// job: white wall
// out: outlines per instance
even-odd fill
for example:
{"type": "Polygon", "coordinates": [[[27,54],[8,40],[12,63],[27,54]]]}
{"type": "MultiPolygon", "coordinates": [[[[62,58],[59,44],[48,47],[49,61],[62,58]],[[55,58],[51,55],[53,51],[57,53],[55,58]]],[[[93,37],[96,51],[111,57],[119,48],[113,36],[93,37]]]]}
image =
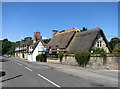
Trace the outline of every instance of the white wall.
{"type": "Polygon", "coordinates": [[[28,55],[28,60],[31,61],[36,61],[36,57],[38,54],[42,54],[43,53],[38,51],[43,51],[43,47],[44,47],[42,43],[40,41],[38,44],[31,55],[28,55]]]}

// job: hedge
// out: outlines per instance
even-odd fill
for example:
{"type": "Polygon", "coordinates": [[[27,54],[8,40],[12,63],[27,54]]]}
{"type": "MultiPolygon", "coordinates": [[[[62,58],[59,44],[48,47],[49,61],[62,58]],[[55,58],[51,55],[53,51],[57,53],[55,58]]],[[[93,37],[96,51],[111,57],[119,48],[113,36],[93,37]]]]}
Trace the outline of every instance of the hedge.
{"type": "Polygon", "coordinates": [[[77,62],[79,65],[80,66],[85,67],[88,62],[90,58],[90,54],[92,53],[86,52],[77,52],[79,53],[75,53],[75,58],[77,62]]]}
{"type": "Polygon", "coordinates": [[[42,54],[40,54],[36,56],[36,61],[44,62],[45,60],[45,59],[42,54]]]}

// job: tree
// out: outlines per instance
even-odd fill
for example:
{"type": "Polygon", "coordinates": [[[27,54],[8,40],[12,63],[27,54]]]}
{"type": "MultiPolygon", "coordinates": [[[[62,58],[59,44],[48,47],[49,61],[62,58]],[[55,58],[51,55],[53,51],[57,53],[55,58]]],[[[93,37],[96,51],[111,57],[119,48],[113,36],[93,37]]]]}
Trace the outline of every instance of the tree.
{"type": "Polygon", "coordinates": [[[2,55],[2,40],[0,40],[0,55],[2,55]]]}
{"type": "Polygon", "coordinates": [[[81,29],[80,31],[82,32],[87,31],[87,28],[83,27],[82,31],[81,29]]]}
{"type": "Polygon", "coordinates": [[[118,37],[114,37],[113,39],[112,37],[109,43],[110,46],[112,50],[113,50],[116,44],[119,43],[120,43],[120,39],[118,37]]]}
{"type": "Polygon", "coordinates": [[[9,39],[4,39],[2,42],[2,54],[4,54],[8,52],[11,46],[11,42],[9,41],[7,40],[9,39]]]}
{"type": "Polygon", "coordinates": [[[15,47],[19,46],[20,45],[20,41],[14,42],[8,41],[8,39],[4,39],[3,41],[2,39],[2,54],[14,54],[15,52],[15,47]]]}
{"type": "Polygon", "coordinates": [[[111,38],[110,42],[115,43],[116,42],[120,42],[120,39],[117,37],[113,37],[115,38],[111,38]]]}
{"type": "Polygon", "coordinates": [[[46,44],[48,44],[51,39],[45,39],[42,41],[46,44]]]}

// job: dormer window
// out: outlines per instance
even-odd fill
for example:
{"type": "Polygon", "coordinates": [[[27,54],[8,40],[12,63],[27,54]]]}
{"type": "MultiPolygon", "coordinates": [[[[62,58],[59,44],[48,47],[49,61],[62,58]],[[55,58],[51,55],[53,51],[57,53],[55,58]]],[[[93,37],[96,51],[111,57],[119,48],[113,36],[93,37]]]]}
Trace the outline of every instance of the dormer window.
{"type": "Polygon", "coordinates": [[[102,41],[98,41],[97,43],[97,47],[100,48],[102,47],[102,41]]]}

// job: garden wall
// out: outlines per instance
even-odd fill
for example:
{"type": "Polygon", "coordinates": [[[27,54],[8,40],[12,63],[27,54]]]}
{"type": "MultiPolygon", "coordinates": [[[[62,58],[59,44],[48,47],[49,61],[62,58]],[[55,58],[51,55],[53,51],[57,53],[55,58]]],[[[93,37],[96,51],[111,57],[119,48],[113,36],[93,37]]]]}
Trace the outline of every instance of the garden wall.
{"type": "MultiPolygon", "coordinates": [[[[120,55],[116,55],[108,54],[106,55],[106,59],[102,59],[104,58],[99,55],[91,55],[89,62],[86,66],[87,68],[94,69],[104,69],[117,70],[118,68],[118,61],[120,64],[120,55]]],[[[77,65],[78,64],[75,59],[74,54],[70,54],[66,56],[64,55],[61,63],[64,64],[77,65]]]]}

